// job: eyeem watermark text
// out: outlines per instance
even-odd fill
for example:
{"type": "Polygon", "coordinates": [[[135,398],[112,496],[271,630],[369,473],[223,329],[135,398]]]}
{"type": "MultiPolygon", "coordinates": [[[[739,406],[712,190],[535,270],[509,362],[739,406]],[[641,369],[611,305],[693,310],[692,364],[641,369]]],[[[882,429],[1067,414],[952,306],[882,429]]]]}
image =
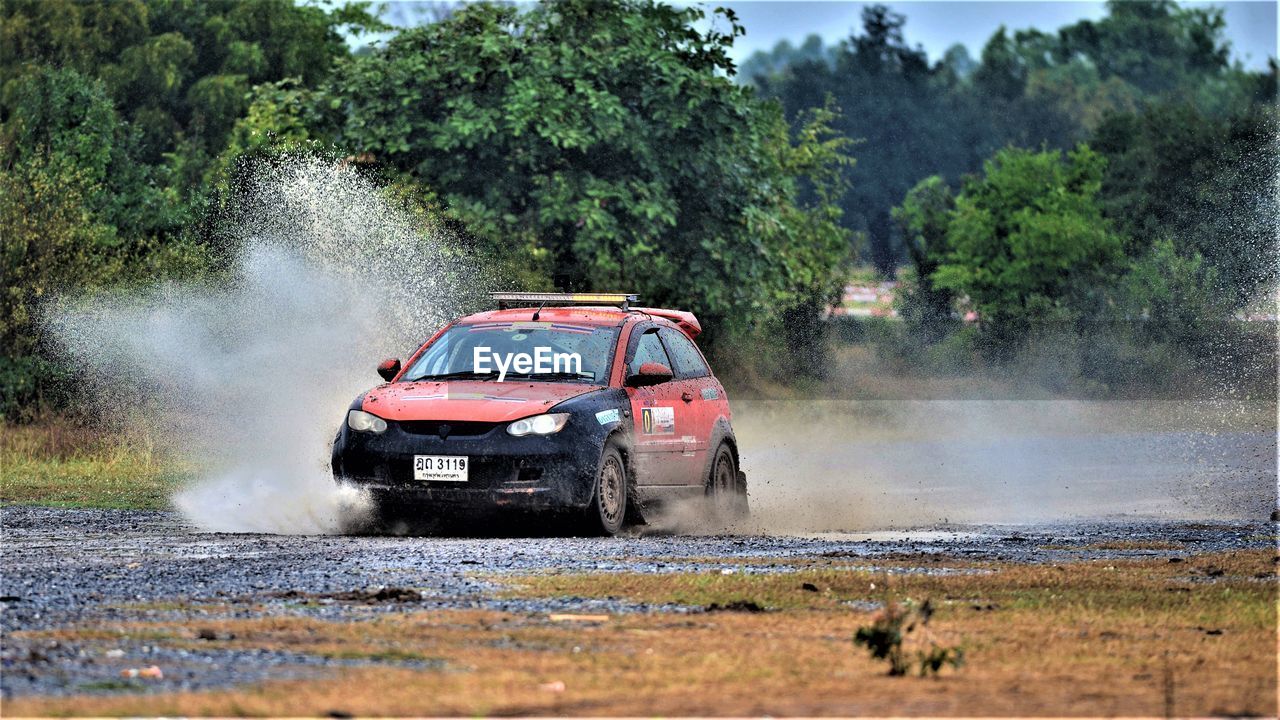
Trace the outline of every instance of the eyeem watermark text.
{"type": "Polygon", "coordinates": [[[498,381],[503,382],[509,370],[521,375],[555,373],[565,373],[582,374],[582,357],[577,353],[557,353],[544,346],[536,346],[533,353],[493,353],[489,347],[482,346],[473,348],[473,372],[478,373],[498,372],[498,381]]]}

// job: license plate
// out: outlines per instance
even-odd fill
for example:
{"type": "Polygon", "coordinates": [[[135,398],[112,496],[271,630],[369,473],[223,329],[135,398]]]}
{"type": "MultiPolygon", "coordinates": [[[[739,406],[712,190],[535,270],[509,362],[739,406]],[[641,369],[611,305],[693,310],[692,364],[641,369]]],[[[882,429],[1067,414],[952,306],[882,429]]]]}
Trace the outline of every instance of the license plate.
{"type": "Polygon", "coordinates": [[[464,456],[431,456],[415,455],[413,466],[415,480],[430,481],[468,482],[468,458],[464,456]]]}

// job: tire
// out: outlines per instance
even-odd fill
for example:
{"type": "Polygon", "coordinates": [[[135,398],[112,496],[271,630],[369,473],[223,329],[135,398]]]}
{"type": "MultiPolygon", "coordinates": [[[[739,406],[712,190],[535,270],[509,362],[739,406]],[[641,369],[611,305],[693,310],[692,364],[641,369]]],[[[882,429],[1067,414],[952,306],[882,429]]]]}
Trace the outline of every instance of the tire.
{"type": "Polygon", "coordinates": [[[615,444],[611,442],[605,446],[595,480],[591,499],[586,509],[584,528],[587,534],[609,536],[616,535],[623,529],[627,515],[629,482],[627,467],[621,453],[615,444]]]}
{"type": "Polygon", "coordinates": [[[749,507],[744,476],[738,471],[733,454],[728,444],[722,442],[717,449],[706,491],[713,520],[726,523],[738,522],[749,518],[749,507]]]}

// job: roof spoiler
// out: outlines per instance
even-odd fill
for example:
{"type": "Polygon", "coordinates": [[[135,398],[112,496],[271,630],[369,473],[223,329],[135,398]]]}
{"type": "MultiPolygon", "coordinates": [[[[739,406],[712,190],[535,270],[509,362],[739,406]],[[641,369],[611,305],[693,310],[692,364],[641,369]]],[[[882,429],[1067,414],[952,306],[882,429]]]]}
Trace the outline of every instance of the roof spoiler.
{"type": "Polygon", "coordinates": [[[634,310],[672,321],[679,327],[691,338],[696,338],[701,332],[701,325],[693,313],[685,311],[655,308],[634,308],[634,310]]]}
{"type": "Polygon", "coordinates": [[[617,306],[624,310],[630,309],[630,303],[637,301],[638,295],[631,293],[554,293],[532,292],[491,292],[490,297],[498,303],[499,309],[506,309],[515,306],[535,305],[539,306],[554,305],[597,305],[617,306]]]}

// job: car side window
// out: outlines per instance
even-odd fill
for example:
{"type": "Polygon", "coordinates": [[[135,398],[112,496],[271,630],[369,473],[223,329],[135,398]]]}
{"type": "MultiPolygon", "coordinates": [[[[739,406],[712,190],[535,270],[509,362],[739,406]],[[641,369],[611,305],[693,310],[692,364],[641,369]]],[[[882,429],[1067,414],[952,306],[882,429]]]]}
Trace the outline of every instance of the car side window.
{"type": "Polygon", "coordinates": [[[632,359],[628,364],[628,375],[637,374],[641,365],[647,362],[659,363],[670,368],[671,362],[660,340],[656,329],[651,329],[644,332],[637,345],[632,359]]]}
{"type": "Polygon", "coordinates": [[[674,363],[672,367],[675,377],[681,379],[705,377],[711,374],[708,366],[698,350],[690,339],[681,332],[668,328],[662,328],[660,332],[662,340],[674,363]]]}

